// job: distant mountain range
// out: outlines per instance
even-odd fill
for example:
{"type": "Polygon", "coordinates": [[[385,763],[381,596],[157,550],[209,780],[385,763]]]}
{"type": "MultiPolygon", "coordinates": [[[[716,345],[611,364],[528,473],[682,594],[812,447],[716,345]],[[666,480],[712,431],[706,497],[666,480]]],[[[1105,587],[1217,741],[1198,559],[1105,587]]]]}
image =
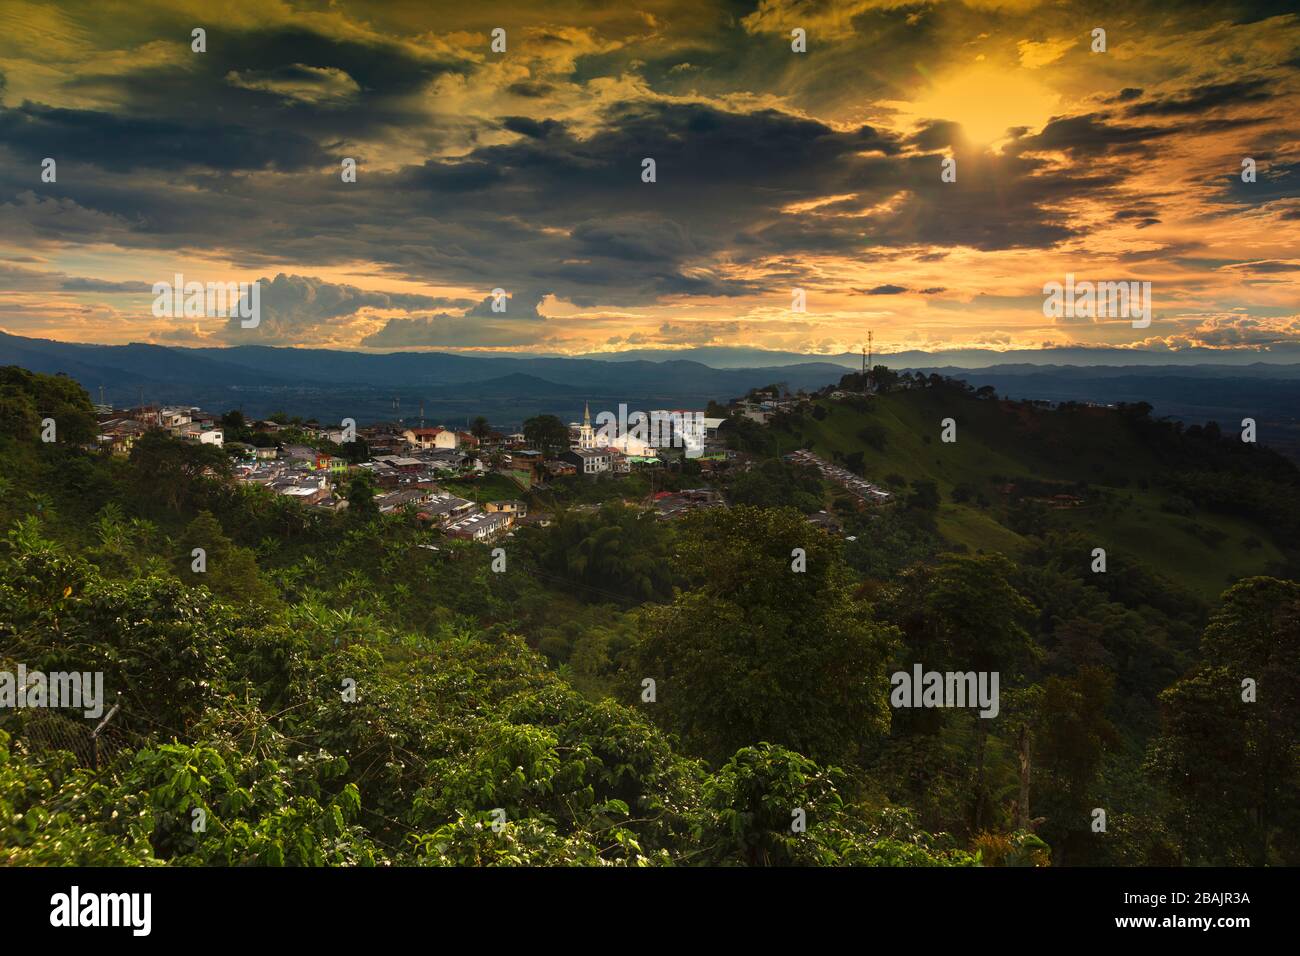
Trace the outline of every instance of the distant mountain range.
{"type": "MultiPolygon", "coordinates": [[[[892,368],[953,367],[976,369],[1013,364],[1017,365],[1185,367],[1208,364],[1229,367],[1239,367],[1255,364],[1284,365],[1300,363],[1300,345],[1267,353],[1190,348],[1177,351],[1157,351],[1104,347],[1068,347],[1005,351],[986,349],[961,349],[933,351],[913,350],[874,354],[872,364],[883,364],[892,368]]],[[[862,356],[858,351],[833,354],[813,354],[740,347],[711,347],[681,349],[639,349],[612,353],[592,353],[579,357],[614,362],[682,360],[696,362],[718,369],[793,365],[810,362],[834,364],[856,370],[861,368],[862,356]]]]}
{"type": "Polygon", "coordinates": [[[120,346],[75,344],[0,333],[0,364],[16,364],[40,373],[63,373],[78,380],[96,400],[122,405],[143,401],[196,404],[218,411],[236,407],[258,417],[279,410],[327,420],[348,415],[362,422],[385,418],[418,416],[422,404],[425,419],[455,421],[481,413],[499,425],[515,425],[540,411],[576,418],[589,401],[594,412],[627,403],[632,410],[666,407],[703,409],[710,399],[727,400],[755,387],[783,381],[792,389],[815,389],[839,380],[846,370],[835,363],[807,361],[795,365],[720,369],[690,360],[622,361],[549,357],[473,356],[431,352],[361,353],[331,350],[248,346],[229,348],[179,348],[136,343],[120,346]]]}
{"type": "MultiPolygon", "coordinates": [[[[680,351],[649,350],[575,358],[406,352],[379,354],[275,347],[183,348],[141,344],[110,346],[67,343],[0,334],[0,364],[15,364],[43,373],[63,373],[78,380],[94,398],[122,405],[143,401],[196,404],[218,412],[237,407],[256,417],[280,410],[325,421],[351,416],[361,423],[395,417],[456,424],[481,414],[500,427],[514,427],[530,416],[547,411],[573,421],[589,402],[594,413],[627,403],[630,409],[704,408],[709,400],[726,401],[756,387],[782,381],[792,389],[816,389],[839,381],[846,371],[860,369],[860,355],[816,356],[742,348],[709,348],[680,351]]],[[[1259,360],[1259,355],[1190,350],[1202,360],[1195,364],[1188,353],[1159,353],[1117,349],[1047,349],[1035,352],[971,350],[941,353],[908,352],[878,357],[881,364],[965,379],[975,386],[991,385],[1006,397],[1110,403],[1148,401],[1158,413],[1194,422],[1216,420],[1227,427],[1247,416],[1269,424],[1270,440],[1291,451],[1300,450],[1300,365],[1259,360]]]]}

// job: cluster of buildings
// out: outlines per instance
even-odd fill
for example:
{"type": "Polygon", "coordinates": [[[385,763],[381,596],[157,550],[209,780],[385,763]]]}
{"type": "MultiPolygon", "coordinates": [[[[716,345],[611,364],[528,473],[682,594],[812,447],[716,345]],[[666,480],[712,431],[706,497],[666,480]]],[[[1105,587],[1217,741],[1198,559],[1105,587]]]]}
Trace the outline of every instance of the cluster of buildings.
{"type": "MultiPolygon", "coordinates": [[[[416,434],[398,452],[373,454],[368,460],[354,464],[306,446],[281,445],[277,456],[244,458],[233,466],[236,479],[264,486],[273,493],[289,495],[305,505],[330,510],[345,509],[347,482],[353,474],[370,473],[376,488],[375,504],[381,514],[409,513],[420,522],[441,529],[450,537],[482,541],[508,531],[529,513],[523,501],[515,500],[488,502],[482,505],[445,490],[439,482],[450,478],[471,478],[486,472],[482,460],[456,446],[440,447],[433,429],[409,429],[416,434]],[[422,438],[428,442],[422,450],[417,443],[422,438]]],[[[438,433],[454,436],[459,433],[439,429],[438,433]]],[[[380,447],[385,447],[384,435],[378,433],[380,447]]]]}
{"type": "Polygon", "coordinates": [[[345,501],[341,494],[336,494],[335,482],[330,479],[339,473],[332,457],[303,446],[287,446],[281,447],[257,448],[251,453],[241,452],[233,467],[233,474],[236,480],[263,487],[276,494],[287,496],[304,505],[335,511],[345,506],[345,501]]]}
{"type": "Polygon", "coordinates": [[[589,405],[585,407],[583,423],[570,423],[570,448],[559,456],[555,466],[548,469],[554,474],[575,474],[589,476],[630,473],[634,468],[656,467],[669,460],[683,457],[713,460],[727,458],[728,452],[717,432],[725,419],[707,417],[695,410],[661,410],[645,413],[650,426],[645,437],[637,435],[637,429],[618,428],[615,435],[607,435],[604,429],[593,428],[589,405]]]}
{"type": "Polygon", "coordinates": [[[196,407],[170,406],[165,407],[145,406],[123,410],[115,410],[110,407],[97,406],[97,443],[100,448],[122,456],[128,455],[135,440],[151,429],[162,429],[176,437],[221,447],[224,442],[224,432],[217,418],[196,407]]]}
{"type": "Polygon", "coordinates": [[[240,461],[233,467],[236,479],[265,487],[272,492],[291,496],[305,505],[330,510],[346,508],[347,481],[354,473],[370,472],[377,490],[374,502],[381,514],[409,513],[419,522],[441,529],[450,537],[482,541],[508,531],[529,513],[521,500],[492,501],[481,505],[445,490],[438,482],[445,478],[468,477],[483,472],[482,461],[465,459],[456,452],[438,451],[416,452],[405,455],[378,455],[354,466],[320,451],[310,456],[299,453],[295,446],[284,446],[296,449],[273,459],[240,461]]]}
{"type": "Polygon", "coordinates": [[[769,423],[775,415],[781,412],[793,412],[811,403],[805,395],[794,396],[782,393],[776,389],[760,389],[752,391],[745,397],[734,402],[731,407],[736,415],[764,425],[769,423]]]}
{"type": "MultiPolygon", "coordinates": [[[[478,434],[449,428],[383,423],[348,429],[310,422],[285,425],[271,421],[252,421],[247,442],[226,441],[220,419],[193,406],[143,406],[123,411],[99,409],[99,445],[115,454],[128,455],[135,440],[151,429],[163,429],[177,438],[226,448],[232,459],[235,479],[293,499],[312,509],[335,510],[346,508],[350,477],[363,471],[372,475],[378,510],[383,514],[406,513],[452,537],[478,541],[492,540],[528,518],[526,503],[515,499],[477,503],[443,489],[441,481],[476,477],[490,471],[511,476],[522,489],[552,477],[617,475],[683,458],[697,459],[705,472],[736,457],[717,432],[725,419],[682,410],[649,413],[658,421],[667,421],[672,432],[641,437],[633,430],[594,429],[588,405],[581,422],[569,424],[569,448],[550,455],[530,446],[524,435],[477,429],[478,434]],[[330,452],[353,441],[364,444],[366,460],[330,452]]],[[[671,519],[696,510],[727,506],[722,493],[710,487],[656,493],[648,503],[659,518],[671,519]]],[[[786,457],[816,466],[822,475],[868,502],[885,503],[891,494],[865,480],[802,449],[786,457]]],[[[734,404],[735,413],[763,423],[779,411],[796,407],[806,399],[759,390],[734,404]]]]}
{"type": "Polygon", "coordinates": [[[126,457],[139,437],[157,428],[179,439],[221,447],[231,456],[233,479],[291,498],[312,509],[339,510],[347,507],[348,478],[362,470],[372,474],[377,491],[375,504],[383,515],[408,510],[418,519],[445,531],[451,537],[482,541],[507,531],[529,514],[522,500],[494,501],[482,505],[447,492],[438,483],[438,479],[472,477],[487,471],[477,451],[486,443],[497,449],[524,442],[522,435],[507,436],[493,432],[483,440],[466,431],[384,424],[356,428],[355,437],[368,443],[370,458],[357,464],[327,450],[354,440],[352,430],[315,423],[285,425],[269,420],[248,423],[257,443],[227,441],[219,418],[196,407],[144,405],[123,410],[97,406],[97,445],[103,450],[126,457]]]}
{"type": "Polygon", "coordinates": [[[892,500],[892,494],[869,481],[842,467],[828,462],[806,449],[801,449],[784,456],[787,460],[815,467],[825,479],[843,488],[863,501],[870,504],[884,504],[892,500]]]}

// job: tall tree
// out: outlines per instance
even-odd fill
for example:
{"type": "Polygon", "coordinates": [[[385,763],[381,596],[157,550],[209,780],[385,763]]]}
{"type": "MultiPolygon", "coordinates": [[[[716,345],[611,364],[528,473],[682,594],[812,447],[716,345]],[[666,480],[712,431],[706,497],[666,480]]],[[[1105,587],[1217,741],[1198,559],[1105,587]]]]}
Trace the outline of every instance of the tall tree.
{"type": "Polygon", "coordinates": [[[202,511],[187,526],[181,540],[181,553],[178,557],[183,579],[192,584],[205,586],[217,594],[235,601],[265,607],[279,605],[278,595],[260,571],[253,550],[235,545],[225,533],[217,519],[208,511],[202,511]],[[202,549],[197,571],[195,549],[202,549]]]}
{"type": "Polygon", "coordinates": [[[366,520],[379,516],[379,508],[375,499],[376,489],[374,478],[368,471],[363,470],[356,473],[350,480],[346,496],[348,503],[348,513],[360,520],[366,520]]]}
{"type": "Polygon", "coordinates": [[[160,500],[175,510],[194,498],[197,483],[207,476],[222,478],[229,476],[231,465],[230,459],[221,448],[212,445],[179,440],[160,430],[154,429],[145,433],[133,444],[130,460],[137,477],[137,487],[148,490],[149,497],[160,500]]]}
{"type": "Polygon", "coordinates": [[[740,747],[764,741],[784,745],[825,762],[853,761],[864,743],[889,727],[886,666],[897,632],[873,621],[871,607],[856,598],[836,540],[809,525],[797,511],[741,507],[723,511],[699,512],[684,519],[678,549],[678,571],[694,586],[668,605],[647,607],[642,616],[642,638],[632,650],[627,676],[638,700],[646,678],[655,680],[656,703],[643,705],[653,718],[679,734],[694,752],[721,761],[740,747]]]}
{"type": "Polygon", "coordinates": [[[1226,592],[1201,641],[1202,662],[1161,695],[1163,731],[1151,748],[1150,764],[1180,798],[1176,829],[1183,832],[1194,863],[1300,863],[1300,846],[1295,835],[1300,827],[1300,646],[1300,583],[1258,576],[1236,584],[1226,592]]]}
{"type": "Polygon", "coordinates": [[[548,459],[558,452],[567,448],[569,444],[569,427],[553,415],[545,414],[530,418],[524,422],[523,433],[527,442],[536,450],[542,453],[548,459]]]}

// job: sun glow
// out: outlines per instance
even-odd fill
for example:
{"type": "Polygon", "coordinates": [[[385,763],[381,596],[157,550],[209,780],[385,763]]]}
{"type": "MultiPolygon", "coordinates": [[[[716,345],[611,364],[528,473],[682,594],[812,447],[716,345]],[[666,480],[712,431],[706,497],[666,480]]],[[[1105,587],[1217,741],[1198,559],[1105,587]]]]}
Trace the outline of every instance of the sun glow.
{"type": "Polygon", "coordinates": [[[939,79],[906,107],[906,111],[918,120],[941,119],[959,123],[967,137],[975,144],[988,145],[1005,138],[1010,127],[1041,128],[1059,106],[1060,97],[1040,84],[1026,70],[1014,68],[1002,69],[982,63],[974,68],[939,79]]]}

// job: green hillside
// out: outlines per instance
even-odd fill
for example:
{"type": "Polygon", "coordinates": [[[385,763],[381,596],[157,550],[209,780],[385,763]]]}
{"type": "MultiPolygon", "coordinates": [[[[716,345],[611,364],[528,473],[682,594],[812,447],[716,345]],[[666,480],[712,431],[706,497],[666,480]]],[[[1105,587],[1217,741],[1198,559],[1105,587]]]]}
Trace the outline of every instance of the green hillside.
{"type": "MultiPolygon", "coordinates": [[[[66,379],[0,367],[0,865],[401,865],[942,866],[1295,865],[1300,827],[1295,696],[1270,692],[1300,682],[1300,591],[1287,543],[1300,540],[1300,480],[1292,464],[1209,429],[1173,429],[1138,408],[1045,412],[980,398],[941,380],[855,408],[824,404],[783,413],[768,427],[734,419],[724,431],[752,452],[716,477],[687,467],[653,475],[655,489],[716,481],[729,504],[665,520],[640,507],[645,476],[557,485],[529,496],[552,520],[487,544],[454,540],[406,512],[378,513],[367,479],[353,479],[344,511],[315,509],[234,480],[224,451],[148,430],[124,458],[91,450],[96,421],[88,394],[66,379]],[[897,504],[863,510],[809,467],[778,456],[802,443],[896,488],[897,504]],[[991,696],[937,707],[896,697],[895,679],[918,667],[988,675],[991,696]],[[7,698],[60,682],[5,678],[6,674],[95,674],[92,699],[7,698]],[[1286,561],[1277,576],[1255,576],[1206,601],[1188,591],[1277,555],[1286,561]],[[1109,574],[1090,574],[1087,556],[1098,539],[1109,549],[1109,574]],[[823,508],[844,523],[830,534],[808,523],[823,508]],[[1091,828],[1094,807],[1114,809],[1103,839],[1091,828]],[[957,443],[937,440],[942,417],[958,420],[957,443]],[[1244,707],[1242,673],[1264,691],[1244,707]],[[1048,508],[1056,493],[1077,495],[1078,507],[1048,508]],[[44,419],[58,423],[58,440],[41,441],[44,419]],[[792,828],[792,808],[806,814],[806,831],[792,828]]],[[[466,496],[504,491],[487,478],[454,485],[466,496]]]]}
{"type": "Polygon", "coordinates": [[[935,482],[944,501],[935,520],[944,539],[974,551],[998,551],[1017,556],[1031,545],[1024,533],[1025,510],[1048,530],[1077,531],[1111,552],[1126,553],[1211,600],[1234,581],[1284,565],[1286,540],[1266,521],[1193,506],[1166,484],[1172,467],[1163,449],[1144,434],[1145,425],[1115,409],[1084,407],[1049,410],[1024,404],[984,399],[951,388],[925,388],[883,394],[867,400],[818,400],[825,417],[802,415],[781,447],[801,444],[825,458],[843,463],[845,458],[861,452],[863,475],[887,487],[924,479],[935,482]],[[1084,499],[1072,508],[1036,501],[1070,493],[1084,499]],[[950,417],[956,422],[956,442],[941,442],[942,421],[950,417]]]}

